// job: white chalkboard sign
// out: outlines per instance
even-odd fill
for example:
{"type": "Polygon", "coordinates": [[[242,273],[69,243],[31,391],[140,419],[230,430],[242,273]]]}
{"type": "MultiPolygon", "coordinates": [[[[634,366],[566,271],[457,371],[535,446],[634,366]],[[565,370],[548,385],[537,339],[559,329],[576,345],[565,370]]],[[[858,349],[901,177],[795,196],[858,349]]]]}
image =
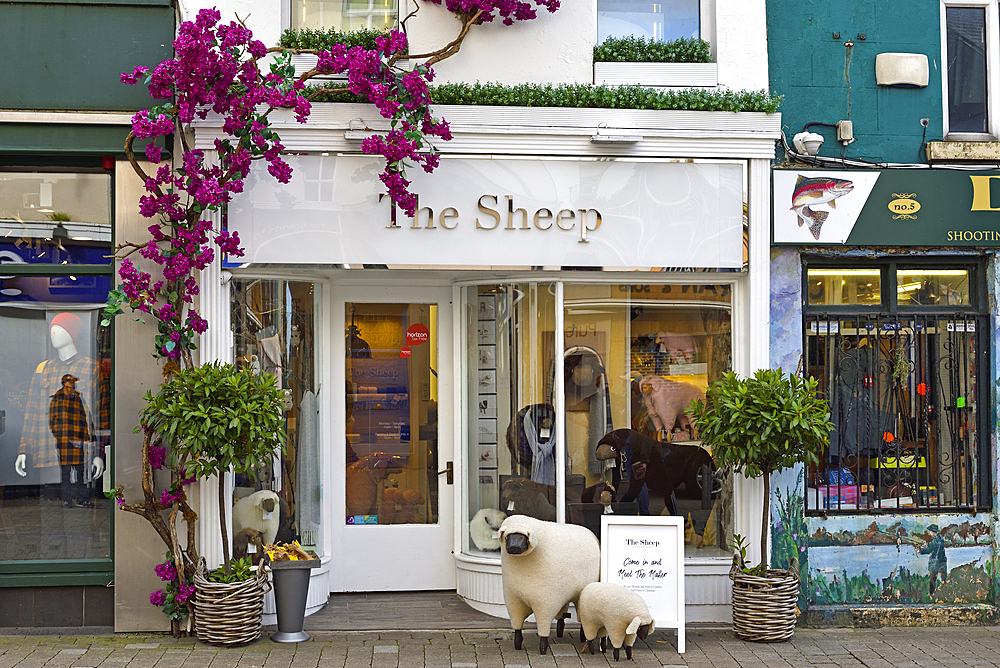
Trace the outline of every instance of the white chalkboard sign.
{"type": "Polygon", "coordinates": [[[601,581],[617,584],[641,595],[649,608],[657,629],[674,627],[677,631],[677,653],[685,653],[684,520],[681,516],[643,516],[601,515],[601,581]]]}

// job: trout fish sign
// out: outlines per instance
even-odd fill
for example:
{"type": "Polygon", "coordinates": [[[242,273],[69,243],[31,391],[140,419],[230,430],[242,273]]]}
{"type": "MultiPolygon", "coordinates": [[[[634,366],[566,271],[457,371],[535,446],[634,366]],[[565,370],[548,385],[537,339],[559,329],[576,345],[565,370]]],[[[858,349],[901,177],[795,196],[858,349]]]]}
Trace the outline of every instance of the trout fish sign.
{"type": "Polygon", "coordinates": [[[791,243],[801,245],[845,244],[862,210],[880,174],[876,170],[839,171],[807,170],[775,170],[773,174],[773,242],[778,243],[791,243]]]}
{"type": "Polygon", "coordinates": [[[829,216],[828,212],[811,208],[823,204],[828,204],[830,208],[835,209],[837,198],[842,197],[854,189],[853,183],[848,180],[828,177],[810,178],[800,174],[797,178],[792,196],[791,209],[798,217],[798,224],[801,228],[805,223],[814,239],[819,240],[823,224],[829,216]]]}

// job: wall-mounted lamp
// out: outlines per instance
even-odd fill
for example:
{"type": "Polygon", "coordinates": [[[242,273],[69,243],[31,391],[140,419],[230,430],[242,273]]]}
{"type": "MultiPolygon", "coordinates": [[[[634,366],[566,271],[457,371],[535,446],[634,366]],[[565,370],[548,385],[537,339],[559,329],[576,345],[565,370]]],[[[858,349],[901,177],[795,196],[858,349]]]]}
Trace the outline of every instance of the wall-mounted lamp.
{"type": "Polygon", "coordinates": [[[626,132],[610,130],[599,127],[591,138],[591,142],[596,143],[638,143],[644,139],[641,135],[630,134],[626,132]]]}
{"type": "Polygon", "coordinates": [[[811,155],[817,155],[824,141],[823,136],[817,133],[807,132],[800,132],[794,136],[792,142],[796,152],[811,155]]]}

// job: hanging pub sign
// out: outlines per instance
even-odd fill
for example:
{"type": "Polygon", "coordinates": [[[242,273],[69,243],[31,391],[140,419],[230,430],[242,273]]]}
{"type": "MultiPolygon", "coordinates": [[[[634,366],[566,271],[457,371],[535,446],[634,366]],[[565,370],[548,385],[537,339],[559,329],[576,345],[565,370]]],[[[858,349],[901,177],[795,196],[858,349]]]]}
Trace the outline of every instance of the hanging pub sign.
{"type": "Polygon", "coordinates": [[[773,172],[772,243],[805,246],[835,245],[858,246],[1000,246],[1000,171],[970,171],[942,169],[832,170],[781,169],[773,172]]]}
{"type": "Polygon", "coordinates": [[[474,158],[444,157],[432,175],[414,167],[407,172],[419,202],[412,217],[391,203],[378,176],[383,166],[375,157],[352,155],[291,155],[286,158],[296,174],[289,184],[279,184],[256,164],[241,194],[228,206],[228,227],[238,232],[247,254],[240,261],[256,263],[365,264],[432,267],[465,266],[552,266],[638,268],[665,267],[741,269],[743,265],[743,165],[732,161],[686,161],[571,158],[474,158]]]}

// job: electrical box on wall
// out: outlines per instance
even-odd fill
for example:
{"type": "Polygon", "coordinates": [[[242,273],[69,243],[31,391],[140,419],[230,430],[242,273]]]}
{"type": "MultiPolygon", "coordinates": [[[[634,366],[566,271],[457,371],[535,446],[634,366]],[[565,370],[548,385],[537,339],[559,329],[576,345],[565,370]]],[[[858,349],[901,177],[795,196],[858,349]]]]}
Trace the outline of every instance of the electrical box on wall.
{"type": "Polygon", "coordinates": [[[927,56],[923,54],[905,53],[881,53],[876,56],[876,83],[881,86],[904,87],[927,87],[929,74],[927,56]]]}

